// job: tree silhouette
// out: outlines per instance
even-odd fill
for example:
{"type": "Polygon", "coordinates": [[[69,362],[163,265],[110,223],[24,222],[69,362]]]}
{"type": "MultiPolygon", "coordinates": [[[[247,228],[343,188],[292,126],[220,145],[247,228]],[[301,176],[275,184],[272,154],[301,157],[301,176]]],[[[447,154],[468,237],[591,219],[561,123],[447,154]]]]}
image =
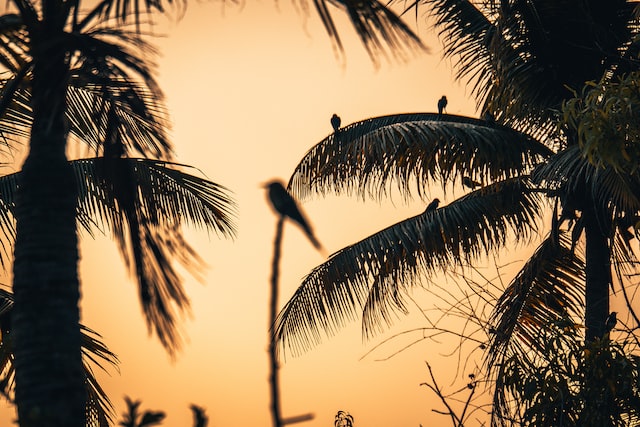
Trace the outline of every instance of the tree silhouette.
{"type": "MultiPolygon", "coordinates": [[[[170,257],[186,255],[185,262],[198,259],[182,239],[180,218],[157,215],[154,209],[176,207],[140,203],[139,192],[149,184],[140,173],[162,170],[169,176],[174,175],[173,150],[166,133],[167,122],[160,89],[154,78],[153,47],[144,39],[142,29],[149,14],[182,9],[187,3],[179,0],[101,0],[89,3],[69,0],[9,0],[0,19],[0,62],[6,71],[0,94],[0,130],[8,143],[27,138],[29,150],[18,179],[13,210],[16,226],[13,291],[15,298],[13,321],[18,415],[21,426],[39,425],[73,427],[84,426],[85,397],[80,349],[78,260],[76,214],[79,191],[86,190],[66,157],[69,140],[90,145],[101,157],[102,186],[93,195],[108,192],[114,204],[108,212],[91,212],[111,216],[111,228],[140,286],[140,296],[147,321],[171,354],[180,347],[180,335],[176,328],[175,313],[188,309],[188,301],[170,265],[170,257]],[[138,179],[135,184],[125,181],[133,177],[138,179]]],[[[422,48],[421,43],[402,21],[382,4],[372,0],[363,2],[340,2],[335,5],[346,12],[374,61],[389,48],[394,54],[422,48]]],[[[343,50],[326,0],[313,2],[338,53],[343,50]]],[[[210,226],[209,216],[191,206],[186,211],[195,224],[210,226]]],[[[233,231],[226,219],[217,218],[215,229],[229,236],[233,231]]],[[[163,189],[178,198],[182,191],[175,184],[163,189]]],[[[197,190],[206,192],[208,184],[200,184],[197,190]]]]}
{"type": "MultiPolygon", "coordinates": [[[[329,335],[359,314],[367,337],[389,322],[393,311],[405,312],[403,292],[442,272],[475,264],[488,254],[500,255],[502,249],[513,243],[539,245],[497,302],[490,324],[487,363],[494,378],[500,378],[505,360],[524,357],[530,351],[542,351],[541,343],[535,338],[540,330],[557,318],[571,318],[585,327],[577,330],[589,343],[605,336],[610,289],[615,286],[625,293],[629,278],[638,272],[637,257],[629,241],[632,220],[640,211],[640,176],[634,172],[594,166],[581,153],[576,130],[561,122],[560,108],[589,82],[617,78],[637,69],[638,15],[634,13],[635,2],[496,1],[437,0],[412,3],[412,7],[430,6],[443,39],[445,56],[456,60],[457,77],[469,81],[485,120],[433,113],[392,115],[364,120],[341,128],[340,144],[332,134],[311,149],[299,163],[289,183],[290,191],[298,198],[334,192],[381,199],[395,187],[404,195],[417,195],[428,202],[432,186],[464,188],[465,193],[428,214],[421,213],[380,231],[333,254],[326,262],[311,271],[279,315],[275,334],[286,351],[300,353],[319,343],[322,331],[329,335]],[[481,185],[473,190],[460,185],[465,177],[481,185]]],[[[508,423],[509,404],[504,387],[495,388],[493,422],[508,423]]]]}

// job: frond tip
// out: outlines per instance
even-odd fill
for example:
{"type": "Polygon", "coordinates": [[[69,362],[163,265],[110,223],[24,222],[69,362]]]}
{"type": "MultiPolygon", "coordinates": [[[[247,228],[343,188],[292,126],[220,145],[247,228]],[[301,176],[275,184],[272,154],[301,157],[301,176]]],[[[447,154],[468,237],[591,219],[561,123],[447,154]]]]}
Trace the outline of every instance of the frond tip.
{"type": "MultiPolygon", "coordinates": [[[[368,1],[352,0],[312,0],[317,12],[338,54],[343,54],[343,46],[328,5],[329,1],[333,5],[341,9],[347,14],[363,45],[375,65],[379,63],[379,58],[392,56],[397,59],[405,59],[408,53],[428,50],[417,35],[391,10],[381,3],[375,0],[368,1]]],[[[298,0],[306,10],[305,0],[298,0]]]]}

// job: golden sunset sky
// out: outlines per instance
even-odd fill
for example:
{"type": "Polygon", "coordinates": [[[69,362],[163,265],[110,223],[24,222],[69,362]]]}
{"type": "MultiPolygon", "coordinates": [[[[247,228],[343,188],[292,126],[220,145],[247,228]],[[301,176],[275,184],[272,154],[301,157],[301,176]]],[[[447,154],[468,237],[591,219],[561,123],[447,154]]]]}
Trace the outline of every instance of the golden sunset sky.
{"type": "MultiPolygon", "coordinates": [[[[440,95],[447,94],[450,114],[476,115],[474,102],[466,88],[453,83],[451,64],[441,59],[440,46],[424,15],[417,17],[419,32],[430,50],[404,62],[384,61],[376,69],[338,9],[334,10],[347,52],[344,64],[338,60],[314,10],[305,18],[289,0],[260,0],[236,6],[192,1],[181,21],[167,23],[160,17],[156,31],[165,35],[155,41],[160,49],[159,74],[174,126],[172,132],[179,161],[196,167],[208,178],[232,190],[239,207],[237,240],[228,242],[201,230],[187,230],[188,237],[208,265],[201,283],[185,273],[185,286],[192,301],[192,316],[184,321],[186,346],[173,362],[154,337],[149,337],[140,310],[134,283],[129,279],[112,241],[107,237],[82,235],[81,258],[83,323],[101,333],[108,346],[120,359],[120,369],[97,373],[115,405],[118,418],[124,409],[123,395],[142,400],[142,408],[167,411],[166,426],[191,426],[190,403],[206,407],[211,426],[270,426],[267,345],[268,284],[276,217],[267,204],[261,184],[275,177],[287,180],[304,153],[332,131],[329,119],[334,112],[341,116],[343,125],[372,117],[397,113],[434,112],[440,95]]],[[[441,407],[428,389],[419,385],[428,379],[425,361],[439,366],[436,374],[446,388],[465,374],[454,370],[458,359],[446,360],[452,346],[426,341],[384,362],[377,361],[402,346],[394,343],[361,360],[364,354],[389,334],[363,343],[358,322],[311,352],[283,363],[281,373],[283,415],[288,417],[313,411],[315,420],[300,425],[311,427],[332,426],[338,409],[354,415],[356,427],[448,425],[449,419],[430,410],[441,407]]],[[[329,254],[380,229],[424,210],[424,202],[406,203],[400,198],[380,203],[338,196],[304,202],[304,209],[329,254]]],[[[303,276],[324,260],[296,226],[286,223],[281,264],[281,306],[295,290],[303,276]]],[[[422,324],[420,314],[399,319],[391,334],[422,324]]],[[[0,410],[0,425],[8,425],[14,414],[4,401],[0,410]]],[[[415,26],[413,14],[406,19],[415,26]]]]}

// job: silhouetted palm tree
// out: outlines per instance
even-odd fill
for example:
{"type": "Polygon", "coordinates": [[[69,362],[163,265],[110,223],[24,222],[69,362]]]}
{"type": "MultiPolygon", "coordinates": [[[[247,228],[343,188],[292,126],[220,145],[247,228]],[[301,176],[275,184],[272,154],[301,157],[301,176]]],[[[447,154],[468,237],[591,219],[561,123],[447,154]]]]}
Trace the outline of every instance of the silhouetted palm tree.
{"type": "MultiPolygon", "coordinates": [[[[67,160],[68,141],[77,139],[90,145],[103,157],[101,173],[106,184],[94,194],[108,188],[115,203],[111,226],[139,282],[141,299],[148,320],[167,349],[172,352],[180,345],[173,316],[175,308],[186,309],[187,299],[169,264],[169,255],[181,255],[186,248],[180,229],[181,215],[188,213],[195,224],[210,226],[207,218],[190,206],[186,212],[173,211],[173,206],[140,203],[140,186],[125,181],[134,176],[146,185],[140,170],[150,172],[173,161],[172,148],[166,136],[167,121],[162,106],[162,95],[153,75],[153,49],[143,38],[140,31],[147,14],[184,6],[186,2],[175,0],[101,0],[87,4],[78,0],[9,0],[0,19],[0,62],[7,72],[0,94],[0,130],[9,135],[29,139],[29,149],[20,174],[15,201],[16,234],[13,269],[15,302],[13,319],[18,415],[21,426],[84,427],[85,396],[80,351],[78,258],[76,224],[76,214],[79,186],[75,170],[67,160]],[[156,160],[155,166],[129,158],[137,156],[156,160]]],[[[388,45],[395,52],[422,46],[414,35],[389,9],[376,1],[336,3],[339,8],[345,9],[373,58],[388,45]]],[[[322,0],[313,2],[338,51],[342,48],[327,2],[322,0]]],[[[230,223],[215,221],[224,235],[232,234],[230,223]]],[[[178,198],[181,191],[172,186],[164,189],[178,198]]],[[[186,261],[194,260],[194,253],[188,253],[186,261]]]]}
{"type": "MultiPolygon", "coordinates": [[[[76,217],[86,227],[108,228],[114,235],[140,287],[140,296],[147,320],[170,353],[180,346],[175,315],[188,308],[188,300],[170,260],[176,258],[190,268],[197,270],[199,259],[182,238],[181,225],[191,223],[230,236],[234,231],[231,221],[232,203],[224,189],[209,181],[186,174],[172,160],[172,149],[166,135],[167,121],[161,93],[152,76],[152,65],[143,56],[154,52],[135,31],[109,27],[111,14],[122,20],[127,9],[115,12],[109,2],[102,2],[86,16],[80,14],[78,2],[48,1],[41,3],[15,2],[18,14],[5,14],[0,21],[0,56],[11,77],[3,81],[0,103],[3,136],[10,142],[28,135],[30,149],[20,174],[3,178],[2,202],[16,219],[14,275],[13,344],[16,374],[16,398],[20,425],[84,426],[86,397],[80,352],[81,337],[79,328],[76,217]],[[65,157],[68,139],[90,145],[102,157],[69,163],[65,157]],[[134,153],[151,159],[127,158],[134,153]]],[[[3,211],[3,232],[12,234],[11,218],[3,211]]]]}
{"type": "MultiPolygon", "coordinates": [[[[566,126],[558,128],[562,104],[589,81],[612,80],[638,68],[637,39],[640,24],[634,11],[636,1],[515,1],[423,0],[413,4],[431,7],[444,40],[445,56],[456,59],[458,79],[468,79],[486,120],[438,114],[402,114],[365,120],[342,128],[339,145],[332,134],[306,153],[290,180],[290,191],[299,198],[332,192],[382,198],[394,187],[407,196],[414,189],[427,202],[431,185],[456,186],[466,177],[482,185],[432,212],[406,219],[337,252],[310,273],[281,312],[275,331],[286,351],[304,351],[320,342],[320,330],[330,335],[348,320],[362,314],[364,334],[373,333],[390,320],[390,311],[406,311],[402,298],[404,290],[422,283],[421,279],[472,263],[513,243],[530,244],[544,230],[550,231],[498,300],[491,320],[488,364],[499,378],[502,360],[538,348],[535,332],[559,318],[584,319],[586,340],[594,340],[605,334],[611,286],[620,286],[624,293],[629,274],[638,272],[637,258],[628,240],[633,221],[640,213],[640,175],[593,167],[581,154],[576,130],[566,126]],[[552,211],[550,222],[545,224],[544,212],[552,211]]],[[[503,388],[496,389],[494,421],[498,422],[508,407],[503,388]]]]}

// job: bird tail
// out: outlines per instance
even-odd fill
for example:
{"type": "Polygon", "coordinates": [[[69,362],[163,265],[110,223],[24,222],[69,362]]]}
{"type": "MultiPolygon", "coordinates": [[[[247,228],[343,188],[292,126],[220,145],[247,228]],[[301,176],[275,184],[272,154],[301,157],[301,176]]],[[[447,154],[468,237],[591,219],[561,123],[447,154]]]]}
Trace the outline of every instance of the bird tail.
{"type": "Polygon", "coordinates": [[[315,236],[313,232],[309,226],[307,225],[308,226],[303,226],[304,231],[310,241],[315,248],[322,253],[325,254],[325,250],[322,245],[315,236]]]}

